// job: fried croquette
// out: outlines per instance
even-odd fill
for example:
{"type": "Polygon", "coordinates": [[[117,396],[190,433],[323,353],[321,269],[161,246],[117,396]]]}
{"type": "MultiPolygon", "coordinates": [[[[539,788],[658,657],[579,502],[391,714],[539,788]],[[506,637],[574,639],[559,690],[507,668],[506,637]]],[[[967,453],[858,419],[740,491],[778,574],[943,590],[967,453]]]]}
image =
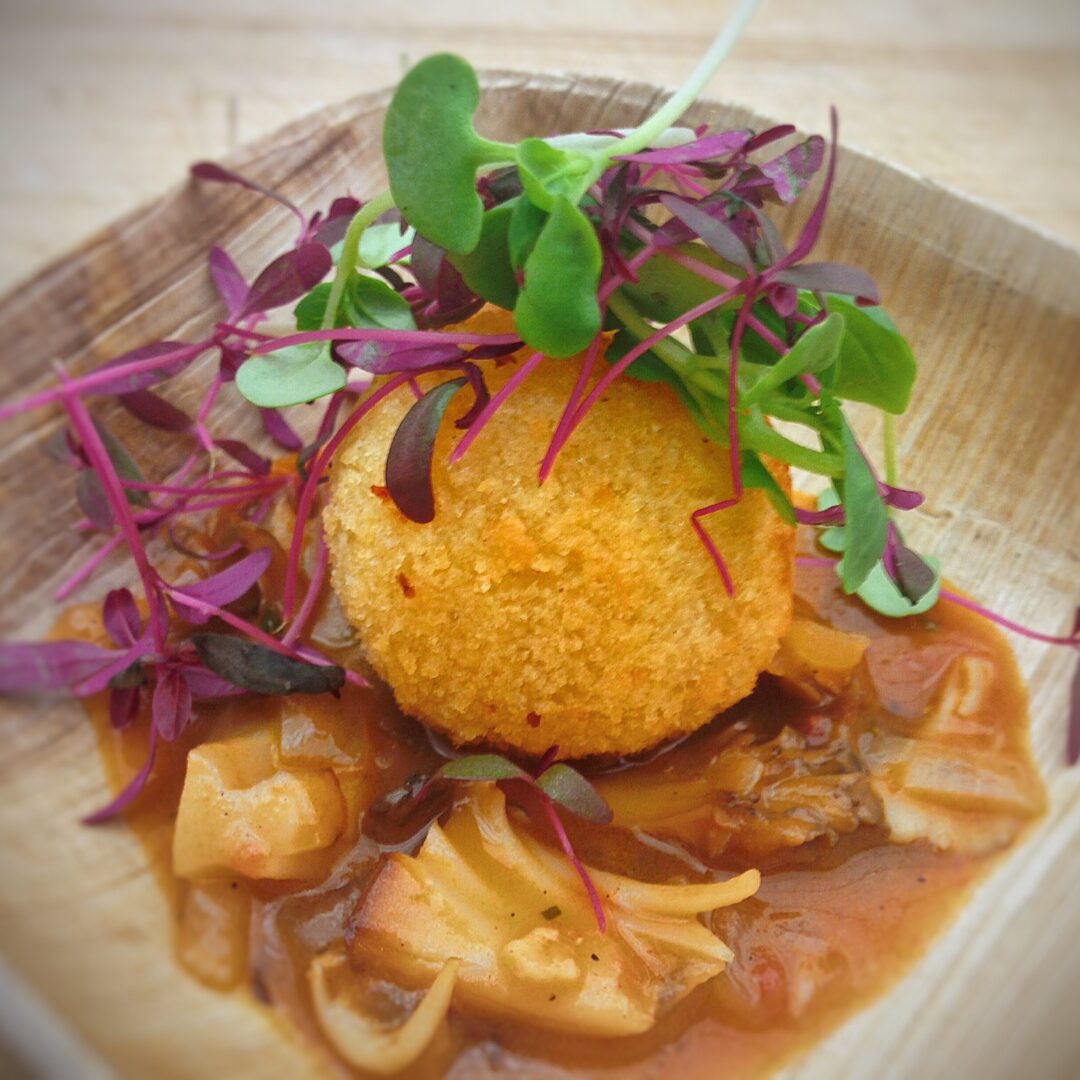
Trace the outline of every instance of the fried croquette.
{"type": "MultiPolygon", "coordinates": [[[[466,390],[456,396],[436,439],[433,469],[436,516],[428,525],[407,520],[386,495],[384,469],[391,436],[414,399],[406,390],[384,402],[360,425],[335,458],[325,522],[335,590],[374,668],[392,688],[402,709],[461,744],[480,743],[537,755],[557,744],[560,757],[633,753],[696,729],[749,694],[775,652],[792,616],[794,530],[780,519],[761,491],[747,491],[739,505],[708,517],[707,526],[733,577],[736,595],[728,596],[715,564],[690,525],[691,511],[731,495],[728,451],[703,437],[681,400],[666,387],[623,378],[614,383],[567,444],[547,482],[538,484],[537,468],[580,370],[581,358],[544,361],[504,403],[462,459],[451,467],[447,457],[463,433],[452,423],[470,406],[466,390]]],[[[488,309],[468,324],[489,333],[507,330],[502,313],[488,309]]],[[[486,372],[493,392],[514,372],[520,357],[486,372]]],[[[784,487],[789,485],[786,467],[773,466],[784,487]]]]}

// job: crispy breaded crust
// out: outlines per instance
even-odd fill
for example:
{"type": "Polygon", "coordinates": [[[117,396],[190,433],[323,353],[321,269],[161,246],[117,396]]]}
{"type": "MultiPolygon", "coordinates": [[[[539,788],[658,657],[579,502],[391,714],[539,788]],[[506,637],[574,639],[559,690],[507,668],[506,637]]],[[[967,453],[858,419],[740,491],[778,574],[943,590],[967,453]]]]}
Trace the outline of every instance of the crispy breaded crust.
{"type": "MultiPolygon", "coordinates": [[[[568,443],[547,483],[538,485],[537,468],[581,366],[578,360],[546,360],[506,402],[461,461],[449,469],[447,457],[462,434],[452,423],[471,403],[465,390],[454,400],[436,442],[433,476],[437,518],[426,526],[407,521],[380,489],[390,439],[413,398],[406,390],[376,408],[336,457],[324,522],[332,559],[332,582],[375,668],[392,687],[402,708],[461,743],[481,741],[538,755],[557,743],[562,757],[636,752],[697,728],[750,693],[791,620],[794,530],[780,520],[761,491],[748,491],[738,506],[709,517],[708,528],[731,571],[737,590],[732,599],[690,523],[690,512],[731,494],[727,451],[705,439],[676,395],[665,386],[618,379],[568,443]]],[[[487,369],[492,390],[504,383],[517,364],[487,369]]],[[[503,330],[500,312],[478,315],[485,331],[503,330]]],[[[787,469],[776,466],[776,475],[788,486],[787,469]]]]}

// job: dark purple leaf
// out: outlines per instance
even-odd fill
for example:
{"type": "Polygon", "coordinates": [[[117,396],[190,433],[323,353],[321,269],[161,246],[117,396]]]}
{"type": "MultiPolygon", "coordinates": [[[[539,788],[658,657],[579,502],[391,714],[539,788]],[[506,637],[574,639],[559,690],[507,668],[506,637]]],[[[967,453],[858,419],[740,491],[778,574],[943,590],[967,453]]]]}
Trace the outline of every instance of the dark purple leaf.
{"type": "Polygon", "coordinates": [[[346,681],[344,669],[335,665],[322,666],[291,658],[262,645],[236,637],[217,634],[200,634],[192,639],[201,660],[206,667],[234,686],[263,694],[287,695],[297,693],[314,694],[339,691],[346,681]]]}
{"type": "Polygon", "coordinates": [[[269,474],[273,464],[266,458],[257,453],[241,441],[232,439],[215,439],[214,444],[255,475],[263,476],[269,474]]]}
{"type": "Polygon", "coordinates": [[[782,318],[788,318],[794,314],[798,305],[798,292],[796,288],[790,285],[774,284],[768,289],[768,299],[776,313],[782,318]]]}
{"type": "Polygon", "coordinates": [[[63,465],[77,469],[86,467],[89,463],[69,428],[63,428],[50,437],[44,444],[45,452],[54,460],[63,465]]]}
{"type": "Polygon", "coordinates": [[[531,778],[527,772],[506,758],[496,754],[476,754],[462,757],[446,763],[438,769],[432,778],[466,781],[496,781],[516,779],[531,782],[531,778]]]}
{"type": "Polygon", "coordinates": [[[768,129],[754,136],[742,147],[745,154],[753,153],[764,146],[795,133],[796,129],[793,124],[781,124],[768,129]]]}
{"type": "Polygon", "coordinates": [[[702,209],[676,196],[665,194],[660,200],[666,209],[695,234],[712,250],[731,263],[748,268],[751,264],[750,254],[743,243],[727,224],[712,217],[702,209]]]}
{"type": "Polygon", "coordinates": [[[119,653],[88,642],[72,640],[36,643],[0,643],[0,694],[12,694],[67,689],[73,688],[92,675],[106,668],[117,659],[119,653]]]}
{"type": "Polygon", "coordinates": [[[460,273],[446,257],[446,250],[417,234],[412,242],[410,267],[418,283],[428,298],[428,302],[418,313],[418,322],[429,327],[436,327],[461,320],[478,310],[484,302],[469,289],[460,273]]]}
{"type": "Polygon", "coordinates": [[[289,199],[277,192],[215,163],[205,161],[193,164],[190,168],[190,174],[196,178],[209,181],[236,185],[263,195],[276,201],[290,210],[306,228],[306,219],[297,206],[289,199]]]}
{"type": "Polygon", "coordinates": [[[894,544],[892,548],[892,561],[896,576],[896,582],[904,596],[913,604],[918,603],[933,587],[937,578],[935,571],[916,553],[902,544],[894,544]]]}
{"type": "Polygon", "coordinates": [[[148,680],[145,666],[141,660],[137,660],[112,676],[108,681],[108,688],[114,690],[128,689],[145,685],[148,680]]]}
{"type": "Polygon", "coordinates": [[[779,272],[775,280],[800,288],[818,292],[831,292],[867,300],[875,304],[880,301],[876,284],[869,274],[857,268],[835,263],[805,263],[779,272]]]}
{"type": "Polygon", "coordinates": [[[277,409],[259,409],[260,414],[266,433],[282,448],[291,452],[299,452],[303,446],[303,441],[292,428],[277,409]]]}
{"type": "Polygon", "coordinates": [[[99,530],[106,532],[112,528],[114,517],[112,508],[99,477],[91,468],[81,470],[76,479],[75,488],[76,500],[83,513],[99,530]]]}
{"type": "Polygon", "coordinates": [[[93,394],[118,395],[140,390],[177,375],[205,349],[204,344],[195,345],[174,341],[163,341],[135,349],[103,364],[98,370],[102,371],[160,358],[162,363],[138,372],[118,375],[115,379],[101,383],[93,388],[93,394]]]}
{"type": "Polygon", "coordinates": [[[188,415],[153,391],[146,389],[142,389],[119,395],[118,400],[135,417],[148,425],[159,429],[178,433],[188,431],[192,425],[192,420],[188,415]]]}
{"type": "Polygon", "coordinates": [[[188,684],[181,674],[181,668],[170,665],[159,667],[152,699],[152,715],[154,728],[163,740],[171,742],[185,729],[192,716],[192,695],[188,684]]]}
{"type": "Polygon", "coordinates": [[[128,785],[115,799],[106,806],[83,819],[84,823],[91,825],[100,824],[112,818],[131,805],[144,788],[151,774],[156,756],[157,736],[156,730],[151,726],[149,739],[148,754],[145,764],[128,785]]]}
{"type": "Polygon", "coordinates": [[[321,243],[307,242],[273,260],[258,276],[250,288],[246,301],[236,314],[235,318],[242,318],[290,303],[305,295],[321,282],[332,267],[332,259],[329,250],[321,243]]]}
{"type": "Polygon", "coordinates": [[[314,234],[314,239],[330,248],[343,239],[353,218],[362,205],[360,201],[354,198],[346,196],[337,198],[332,203],[325,219],[318,226],[314,234]]]}
{"type": "Polygon", "coordinates": [[[219,345],[220,357],[219,370],[225,382],[231,382],[235,380],[236,373],[249,356],[248,350],[240,346],[223,343],[219,345]]]}
{"type": "Polygon", "coordinates": [[[140,702],[140,690],[138,686],[129,686],[115,689],[110,692],[109,699],[109,713],[111,728],[118,730],[128,727],[138,715],[140,702]]]}
{"type": "MultiPolygon", "coordinates": [[[[143,483],[144,478],[137,464],[120,441],[111,434],[99,420],[94,419],[93,424],[103,444],[118,479],[143,483]]],[[[151,504],[147,491],[126,489],[125,493],[128,503],[137,506],[146,507],[151,504]]]]}
{"type": "Polygon", "coordinates": [[[556,763],[546,770],[537,778],[537,786],[552,800],[580,818],[598,824],[609,824],[613,817],[613,812],[596,788],[581,774],[565,763],[556,763]]]}
{"type": "Polygon", "coordinates": [[[236,696],[241,690],[231,683],[210,671],[200,665],[196,666],[190,665],[183,668],[183,675],[191,691],[193,699],[197,701],[218,699],[236,696]]]}
{"type": "Polygon", "coordinates": [[[120,647],[128,648],[134,645],[142,633],[143,621],[132,593],[126,588],[109,591],[103,604],[103,623],[112,640],[120,647]]]}
{"type": "Polygon", "coordinates": [[[223,248],[214,245],[209,252],[209,269],[217,291],[223,302],[230,318],[234,317],[243,307],[249,292],[248,285],[235,263],[223,248]]]}
{"type": "Polygon", "coordinates": [[[385,476],[387,489],[398,509],[410,520],[420,523],[431,522],[435,514],[431,467],[436,436],[451,398],[468,380],[463,377],[444,382],[428,392],[412,406],[396,430],[388,452],[385,476]]]}
{"type": "Polygon", "coordinates": [[[270,548],[264,548],[250,554],[228,568],[190,585],[169,587],[169,594],[178,613],[187,622],[202,626],[212,618],[209,614],[185,603],[185,599],[193,599],[219,608],[223,608],[241,598],[254,586],[270,565],[272,558],[270,548]]]}
{"type": "Polygon", "coordinates": [[[744,149],[752,136],[752,132],[748,130],[733,130],[703,137],[676,147],[646,150],[635,154],[615,156],[614,160],[635,162],[648,165],[686,164],[710,159],[722,155],[728,155],[744,149]]]}
{"type": "Polygon", "coordinates": [[[815,135],[770,161],[759,166],[761,172],[771,183],[772,188],[783,203],[792,203],[805,188],[822,163],[824,156],[825,142],[821,137],[815,135]]]}
{"type": "Polygon", "coordinates": [[[338,343],[335,349],[336,356],[344,362],[375,375],[391,374],[406,371],[419,371],[460,361],[464,358],[465,354],[461,347],[447,343],[401,346],[386,342],[369,342],[338,343]]]}
{"type": "Polygon", "coordinates": [[[920,506],[924,501],[924,497],[920,492],[896,487],[879,482],[879,489],[886,504],[894,508],[906,511],[912,510],[920,506]]]}
{"type": "Polygon", "coordinates": [[[483,345],[468,349],[467,358],[471,360],[478,360],[495,358],[512,354],[524,347],[524,341],[516,341],[509,344],[483,345]]]}
{"type": "Polygon", "coordinates": [[[475,363],[466,362],[460,365],[470,382],[474,395],[474,401],[468,412],[456,422],[456,426],[461,429],[466,430],[475,422],[491,400],[491,396],[481,370],[475,363]]]}

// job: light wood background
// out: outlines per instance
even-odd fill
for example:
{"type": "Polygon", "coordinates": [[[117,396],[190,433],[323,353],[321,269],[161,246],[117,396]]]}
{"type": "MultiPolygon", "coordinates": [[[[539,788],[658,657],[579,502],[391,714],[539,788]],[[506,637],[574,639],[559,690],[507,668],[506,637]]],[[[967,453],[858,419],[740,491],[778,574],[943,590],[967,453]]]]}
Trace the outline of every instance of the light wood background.
{"type": "MultiPolygon", "coordinates": [[[[324,104],[395,82],[408,64],[432,50],[458,50],[479,66],[596,73],[671,85],[682,79],[733,5],[731,0],[241,0],[0,0],[0,291],[12,286],[125,211],[166,190],[195,158],[217,156],[324,104]]],[[[842,140],[1080,244],[1080,2],[1069,0],[764,0],[737,51],[710,87],[710,94],[814,130],[825,129],[830,102],[840,107],[842,140]]]]}

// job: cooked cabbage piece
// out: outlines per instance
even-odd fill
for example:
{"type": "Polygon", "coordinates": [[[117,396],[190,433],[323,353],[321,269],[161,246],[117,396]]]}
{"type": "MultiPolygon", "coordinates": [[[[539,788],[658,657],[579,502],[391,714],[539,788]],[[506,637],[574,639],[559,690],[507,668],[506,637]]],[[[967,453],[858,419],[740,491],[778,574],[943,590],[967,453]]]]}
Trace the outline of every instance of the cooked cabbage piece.
{"type": "Polygon", "coordinates": [[[644,1032],[654,1024],[660,1007],[671,1005],[722,970],[733,954],[699,919],[699,915],[744,899],[756,892],[761,875],[751,870],[730,881],[700,884],[648,884],[618,875],[589,870],[603,898],[610,927],[601,935],[581,882],[563,855],[544,846],[515,823],[498,788],[485,787],[473,791],[456,808],[445,828],[434,824],[417,856],[390,855],[355,911],[349,927],[350,956],[356,967],[384,972],[405,985],[427,986],[450,958],[461,960],[454,1000],[467,1009],[591,1036],[619,1036],[644,1032]]]}
{"type": "Polygon", "coordinates": [[[453,959],[447,961],[415,1009],[397,1026],[383,1025],[371,1016],[359,1000],[344,957],[339,954],[328,954],[314,959],[308,973],[315,1013],[323,1032],[336,1051],[351,1065],[377,1075],[393,1075],[414,1064],[436,1036],[450,1006],[460,961],[453,959]],[[336,993],[331,984],[336,975],[339,984],[336,993]]]}
{"type": "Polygon", "coordinates": [[[876,795],[880,798],[892,839],[901,843],[925,839],[938,848],[976,854],[991,851],[1011,842],[1026,821],[1042,811],[1045,797],[1037,775],[1026,760],[1019,759],[995,738],[990,696],[994,666],[978,656],[965,656],[953,662],[936,703],[912,737],[872,732],[861,737],[858,749],[876,795]]]}
{"type": "Polygon", "coordinates": [[[310,877],[324,865],[324,851],[345,831],[346,807],[337,781],[331,769],[290,770],[277,768],[276,731],[268,724],[219,741],[204,743],[189,752],[185,781],[177,813],[173,847],[173,869],[177,876],[198,880],[238,873],[255,879],[286,879],[310,877]]]}

